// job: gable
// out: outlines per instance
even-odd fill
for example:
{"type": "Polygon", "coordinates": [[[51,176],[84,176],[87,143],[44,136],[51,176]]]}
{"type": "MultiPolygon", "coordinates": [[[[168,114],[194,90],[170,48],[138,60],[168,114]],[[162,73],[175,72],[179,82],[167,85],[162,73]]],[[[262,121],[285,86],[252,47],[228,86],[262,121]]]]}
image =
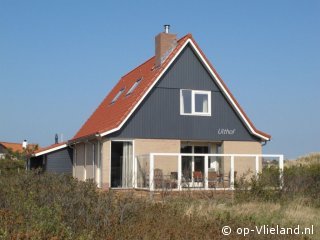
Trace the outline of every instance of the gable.
{"type": "Polygon", "coordinates": [[[203,65],[191,47],[187,45],[148,95],[122,128],[121,130],[111,135],[112,137],[131,138],[162,138],[171,139],[221,141],[225,140],[252,141],[257,141],[257,138],[250,133],[223,94],[214,80],[203,65]],[[211,102],[212,112],[211,116],[190,116],[180,115],[180,89],[206,90],[211,92],[211,102]],[[234,130],[233,134],[225,134],[222,129],[234,130]]]}
{"type": "Polygon", "coordinates": [[[167,71],[157,85],[158,88],[186,89],[203,90],[220,91],[218,87],[211,77],[190,46],[190,44],[188,44],[181,53],[176,59],[174,63],[167,71]]]}
{"type": "Polygon", "coordinates": [[[230,105],[236,112],[251,135],[262,141],[269,140],[271,136],[256,129],[253,124],[242,109],[215,70],[196,43],[190,33],[178,40],[177,45],[159,67],[155,68],[155,56],[145,62],[122,77],[117,84],[102,102],[69,143],[80,142],[84,139],[107,136],[120,130],[126,125],[131,118],[146,100],[150,93],[154,92],[154,87],[158,85],[159,81],[165,76],[181,56],[180,52],[185,52],[186,46],[191,46],[193,50],[196,54],[209,75],[216,80],[216,86],[218,86],[230,105]],[[138,78],[143,79],[133,94],[130,94],[129,97],[123,94],[114,103],[110,104],[120,90],[125,89],[129,89],[135,82],[138,78]]]}

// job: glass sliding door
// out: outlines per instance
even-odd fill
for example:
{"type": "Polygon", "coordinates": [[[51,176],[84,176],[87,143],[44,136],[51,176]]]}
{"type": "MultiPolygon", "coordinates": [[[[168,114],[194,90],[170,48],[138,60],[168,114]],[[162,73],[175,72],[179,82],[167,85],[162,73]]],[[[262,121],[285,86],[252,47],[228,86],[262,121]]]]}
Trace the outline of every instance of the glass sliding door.
{"type": "MultiPolygon", "coordinates": [[[[204,157],[202,156],[195,156],[194,159],[194,170],[196,171],[200,171],[203,175],[204,171],[204,157]]],[[[194,153],[197,154],[208,154],[209,152],[209,147],[207,146],[194,146],[194,153]]]]}
{"type": "Polygon", "coordinates": [[[133,157],[132,142],[123,142],[123,155],[122,160],[123,164],[122,165],[122,187],[127,188],[132,187],[133,171],[133,157]]]}
{"type": "MultiPolygon", "coordinates": [[[[181,161],[182,159],[182,174],[183,178],[187,181],[191,181],[192,175],[192,159],[194,159],[190,156],[182,156],[181,161]]],[[[192,146],[184,146],[182,147],[181,148],[181,153],[193,153],[192,146]]]]}
{"type": "Polygon", "coordinates": [[[133,151],[132,142],[130,141],[112,141],[111,146],[111,187],[118,188],[128,188],[132,187],[133,171],[133,151]]]}
{"type": "MultiPolygon", "coordinates": [[[[195,186],[195,182],[199,182],[198,186],[202,185],[205,168],[204,163],[204,157],[202,156],[182,156],[182,176],[184,181],[191,183],[195,186]]],[[[207,154],[211,151],[208,144],[190,144],[186,143],[188,144],[182,144],[181,151],[181,153],[202,154],[207,154]]]]}

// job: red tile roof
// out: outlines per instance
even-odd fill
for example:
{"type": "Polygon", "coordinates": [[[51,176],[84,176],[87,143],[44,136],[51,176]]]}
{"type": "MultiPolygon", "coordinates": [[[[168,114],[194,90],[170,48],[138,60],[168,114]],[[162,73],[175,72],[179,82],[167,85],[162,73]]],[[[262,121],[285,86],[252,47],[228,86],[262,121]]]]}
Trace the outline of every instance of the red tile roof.
{"type": "Polygon", "coordinates": [[[250,125],[256,132],[264,136],[265,138],[270,139],[270,135],[257,130],[242,109],[208,60],[207,60],[205,56],[194,40],[191,34],[187,34],[187,35],[178,40],[177,46],[175,48],[169,55],[159,68],[155,68],[155,57],[151,58],[122,77],[119,81],[94,112],[72,139],[70,140],[71,142],[97,134],[105,133],[119,127],[128,116],[151,86],[163,72],[170,63],[171,60],[175,58],[176,54],[189,39],[195,44],[216,75],[217,75],[222,84],[250,125]],[[141,82],[134,91],[130,95],[126,95],[127,92],[139,78],[142,78],[141,82]],[[126,88],[124,91],[115,103],[111,104],[111,102],[117,94],[122,88],[126,88]]]}
{"type": "MultiPolygon", "coordinates": [[[[14,152],[18,152],[21,153],[23,152],[22,143],[16,143],[4,142],[0,142],[1,146],[2,144],[6,149],[10,149],[14,152]]],[[[28,144],[28,148],[34,148],[39,145],[35,144],[28,144]]]]}

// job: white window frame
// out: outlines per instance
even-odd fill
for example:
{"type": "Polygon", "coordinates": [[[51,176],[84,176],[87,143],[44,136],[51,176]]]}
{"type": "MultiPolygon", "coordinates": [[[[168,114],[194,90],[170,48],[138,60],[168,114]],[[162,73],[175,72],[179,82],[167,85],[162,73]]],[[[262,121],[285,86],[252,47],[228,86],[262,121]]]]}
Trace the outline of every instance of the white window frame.
{"type": "Polygon", "coordinates": [[[180,115],[184,115],[203,116],[211,116],[211,91],[196,90],[188,89],[180,89],[180,115]],[[195,95],[198,94],[206,94],[208,97],[208,112],[196,112],[195,109],[195,95]],[[191,91],[191,113],[184,113],[183,104],[183,99],[182,92],[183,90],[187,90],[191,91]]]}

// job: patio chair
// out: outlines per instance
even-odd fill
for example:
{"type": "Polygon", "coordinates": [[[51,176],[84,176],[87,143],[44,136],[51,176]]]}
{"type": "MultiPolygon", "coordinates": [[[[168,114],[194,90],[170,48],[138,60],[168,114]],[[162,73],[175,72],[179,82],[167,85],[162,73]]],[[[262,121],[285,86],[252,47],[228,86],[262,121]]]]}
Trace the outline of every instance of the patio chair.
{"type": "Polygon", "coordinates": [[[160,169],[156,168],[155,170],[154,168],[154,187],[157,188],[162,188],[163,186],[163,173],[162,169],[160,169]]]}
{"type": "Polygon", "coordinates": [[[208,174],[208,187],[211,188],[216,188],[218,183],[218,175],[216,171],[209,171],[208,174]]]}
{"type": "Polygon", "coordinates": [[[203,187],[203,175],[201,171],[194,171],[193,174],[193,179],[194,187],[203,187]]]}
{"type": "Polygon", "coordinates": [[[171,172],[170,175],[170,188],[177,188],[178,172],[171,172]]]}

